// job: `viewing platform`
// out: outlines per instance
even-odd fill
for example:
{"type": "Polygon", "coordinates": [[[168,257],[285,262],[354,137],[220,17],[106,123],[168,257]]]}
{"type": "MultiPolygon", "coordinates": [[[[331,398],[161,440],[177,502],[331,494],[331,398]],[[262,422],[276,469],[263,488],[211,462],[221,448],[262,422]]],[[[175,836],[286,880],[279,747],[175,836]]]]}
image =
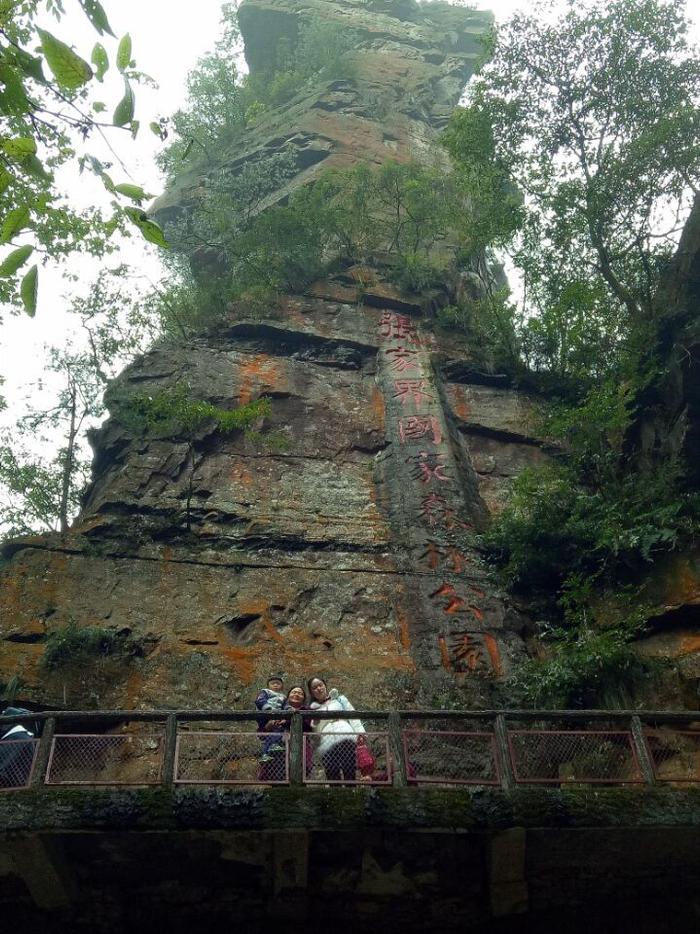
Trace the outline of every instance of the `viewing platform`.
{"type": "MultiPolygon", "coordinates": [[[[268,734],[256,731],[271,713],[211,710],[39,712],[18,720],[38,737],[0,742],[0,757],[15,743],[26,749],[10,773],[5,756],[0,805],[0,902],[7,917],[57,931],[137,929],[133,926],[166,922],[174,932],[236,918],[250,931],[263,930],[272,917],[293,926],[337,915],[334,931],[350,931],[371,919],[389,930],[420,931],[439,917],[444,931],[542,931],[629,930],[658,933],[697,930],[693,906],[700,881],[700,711],[356,711],[366,731],[360,744],[375,760],[371,768],[359,754],[354,773],[329,780],[308,720],[331,719],[338,715],[311,711],[276,713],[274,769],[261,772],[262,747],[268,734]],[[668,914],[668,891],[674,890],[674,912],[668,914]],[[96,921],[96,906],[104,906],[104,917],[96,921]]],[[[0,735],[19,719],[1,718],[0,735]]]]}

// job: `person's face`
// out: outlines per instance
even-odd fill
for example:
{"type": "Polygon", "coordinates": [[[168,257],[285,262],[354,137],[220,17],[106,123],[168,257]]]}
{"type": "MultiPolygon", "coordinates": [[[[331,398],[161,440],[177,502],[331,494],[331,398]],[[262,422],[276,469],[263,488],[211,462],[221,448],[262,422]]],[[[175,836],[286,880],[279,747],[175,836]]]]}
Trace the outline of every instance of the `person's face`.
{"type": "Polygon", "coordinates": [[[299,687],[295,687],[290,692],[288,696],[288,703],[294,707],[300,707],[304,704],[305,696],[304,691],[299,687]]]}
{"type": "Polygon", "coordinates": [[[317,702],[323,702],[327,697],[327,688],[323,681],[319,679],[314,679],[312,682],[310,687],[312,695],[317,702]]]}
{"type": "Polygon", "coordinates": [[[271,679],[268,683],[268,688],[273,691],[277,692],[281,692],[283,688],[283,682],[279,679],[271,679]]]}

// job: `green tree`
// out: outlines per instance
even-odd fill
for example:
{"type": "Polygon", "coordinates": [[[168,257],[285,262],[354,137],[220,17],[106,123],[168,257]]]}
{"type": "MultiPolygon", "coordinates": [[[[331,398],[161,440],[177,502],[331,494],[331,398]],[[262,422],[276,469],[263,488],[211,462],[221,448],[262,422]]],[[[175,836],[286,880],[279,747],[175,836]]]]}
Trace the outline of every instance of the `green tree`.
{"type": "Polygon", "coordinates": [[[190,163],[203,161],[213,162],[222,147],[248,125],[252,101],[235,61],[242,56],[241,42],[237,19],[236,4],[226,2],[222,7],[222,36],[216,43],[214,52],[202,56],[187,78],[188,99],[185,107],[177,111],[170,119],[168,129],[172,139],[157,157],[158,165],[169,175],[176,175],[190,163]]]}
{"type": "Polygon", "coordinates": [[[102,412],[101,394],[102,386],[89,355],[53,348],[48,369],[60,377],[60,390],[47,407],[34,407],[17,421],[14,432],[4,438],[0,450],[0,493],[3,499],[3,523],[5,534],[12,535],[48,530],[67,531],[70,516],[77,511],[81,491],[87,481],[89,462],[80,444],[82,429],[87,420],[97,418],[102,412]],[[27,442],[44,445],[56,453],[50,458],[36,458],[27,442]]]}
{"type": "MultiPolygon", "coordinates": [[[[64,12],[64,0],[21,0],[0,3],[0,224],[0,243],[9,249],[0,259],[0,301],[22,304],[29,315],[36,313],[39,260],[57,260],[79,250],[102,256],[109,248],[109,238],[115,229],[135,225],[147,240],[167,246],[161,230],[145,216],[140,206],[147,195],[137,184],[108,176],[107,167],[86,149],[90,138],[114,130],[135,136],[140,126],[135,117],[135,84],[149,79],[136,69],[132,56],[132,42],[128,33],[115,44],[111,57],[103,43],[114,37],[105,11],[98,0],[76,0],[100,37],[85,58],[52,32],[37,24],[43,11],[53,15],[60,25],[64,12]],[[69,162],[99,177],[112,199],[107,214],[98,208],[84,212],[73,208],[55,172],[69,162]],[[122,75],[123,93],[109,117],[107,103],[99,99],[99,86],[112,63],[122,75]]],[[[163,128],[154,122],[152,129],[160,135],[163,128]]]]}
{"type": "Polygon", "coordinates": [[[66,531],[73,515],[78,511],[82,492],[89,479],[91,454],[85,442],[86,430],[104,416],[103,392],[107,383],[125,363],[144,350],[157,333],[160,320],[154,308],[143,308],[140,301],[129,301],[124,288],[127,270],[122,266],[103,272],[90,287],[85,297],[75,297],[70,311],[79,320],[83,334],[79,350],[68,340],[64,346],[51,348],[46,368],[48,376],[32,389],[33,399],[26,412],[0,435],[0,503],[2,507],[0,533],[8,536],[45,531],[66,531]]]}
{"type": "Polygon", "coordinates": [[[348,54],[357,40],[355,32],[314,16],[300,22],[296,37],[279,39],[271,55],[271,64],[266,70],[246,75],[241,73],[237,64],[244,57],[238,21],[238,3],[223,3],[221,16],[222,34],[213,51],[201,57],[188,77],[188,99],[185,107],[177,111],[167,124],[172,139],[158,157],[159,166],[172,178],[193,165],[213,166],[221,156],[221,150],[236,140],[244,130],[253,125],[268,108],[280,106],[312,82],[349,77],[352,72],[348,54]]]}
{"type": "Polygon", "coordinates": [[[520,191],[525,199],[524,218],[514,242],[514,259],[524,276],[531,363],[568,374],[599,376],[620,360],[619,350],[638,348],[647,342],[655,313],[654,297],[665,265],[674,247],[700,176],[700,59],[688,40],[683,0],[568,0],[559,19],[544,18],[556,5],[549,0],[535,4],[534,11],[515,15],[494,37],[491,60],[471,86],[468,107],[454,118],[448,135],[450,150],[460,166],[475,162],[478,171],[520,191]]]}

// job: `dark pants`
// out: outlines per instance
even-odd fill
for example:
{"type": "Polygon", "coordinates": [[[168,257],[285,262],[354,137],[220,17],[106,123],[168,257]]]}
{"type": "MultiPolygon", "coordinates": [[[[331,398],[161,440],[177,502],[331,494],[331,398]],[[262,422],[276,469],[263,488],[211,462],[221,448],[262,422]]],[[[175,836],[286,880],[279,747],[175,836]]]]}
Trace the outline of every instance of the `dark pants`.
{"type": "Polygon", "coordinates": [[[320,757],[328,780],[333,781],[345,780],[351,782],[355,782],[356,768],[356,742],[347,738],[336,743],[320,757]]]}
{"type": "Polygon", "coordinates": [[[286,761],[284,751],[271,753],[269,758],[261,762],[258,773],[258,780],[264,782],[282,782],[286,780],[286,761]]]}

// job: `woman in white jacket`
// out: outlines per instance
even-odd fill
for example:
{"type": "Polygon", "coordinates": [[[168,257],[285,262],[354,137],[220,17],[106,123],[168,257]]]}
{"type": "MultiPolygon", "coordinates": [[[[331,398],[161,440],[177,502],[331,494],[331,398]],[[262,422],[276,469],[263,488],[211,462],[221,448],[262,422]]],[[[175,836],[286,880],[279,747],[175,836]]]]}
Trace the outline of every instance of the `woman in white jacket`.
{"type": "MultiPolygon", "coordinates": [[[[322,719],[314,721],[314,732],[321,734],[317,748],[328,780],[354,782],[356,773],[356,750],[357,736],[366,732],[360,719],[322,719]]],[[[314,677],[308,680],[309,694],[311,698],[310,709],[342,712],[355,710],[347,698],[335,689],[328,690],[326,683],[322,678],[314,677]]]]}

